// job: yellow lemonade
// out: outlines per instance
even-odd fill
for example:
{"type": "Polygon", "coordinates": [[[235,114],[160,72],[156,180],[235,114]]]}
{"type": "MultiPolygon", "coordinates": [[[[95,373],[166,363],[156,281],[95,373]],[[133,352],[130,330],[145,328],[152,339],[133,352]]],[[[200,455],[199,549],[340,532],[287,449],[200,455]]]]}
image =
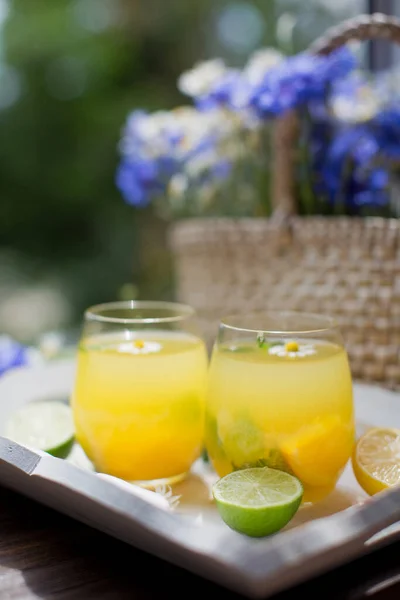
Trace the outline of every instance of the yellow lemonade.
{"type": "Polygon", "coordinates": [[[145,482],[164,479],[178,479],[184,475],[201,452],[203,439],[205,391],[207,368],[207,357],[204,344],[199,338],[183,333],[154,331],[150,332],[127,332],[91,337],[82,341],[79,348],[76,384],[72,400],[77,439],[98,470],[127,480],[145,482]]]}
{"type": "Polygon", "coordinates": [[[210,367],[205,436],[207,450],[217,473],[221,476],[240,468],[265,465],[292,473],[301,480],[305,489],[304,501],[313,501],[323,497],[332,490],[351,454],[354,442],[352,384],[346,352],[341,346],[332,343],[306,340],[286,343],[269,344],[260,348],[255,341],[221,344],[215,347],[210,367]]]}

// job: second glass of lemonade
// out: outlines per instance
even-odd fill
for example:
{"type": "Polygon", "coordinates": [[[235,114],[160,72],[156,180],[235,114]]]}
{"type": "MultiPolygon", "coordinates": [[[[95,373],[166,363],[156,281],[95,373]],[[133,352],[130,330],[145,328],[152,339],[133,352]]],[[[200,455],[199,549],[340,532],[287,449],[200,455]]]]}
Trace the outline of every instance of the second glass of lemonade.
{"type": "Polygon", "coordinates": [[[207,371],[207,355],[205,346],[198,334],[194,310],[186,305],[162,302],[117,302],[93,307],[86,311],[84,328],[79,347],[76,381],[72,401],[77,439],[98,471],[149,487],[162,483],[170,483],[183,479],[193,463],[201,453],[203,441],[205,391],[207,371]]]}
{"type": "Polygon", "coordinates": [[[339,331],[332,319],[316,315],[285,312],[264,313],[228,317],[221,322],[218,337],[214,346],[210,368],[206,416],[206,447],[215,469],[221,477],[234,470],[254,466],[268,466],[292,473],[300,479],[304,487],[304,501],[316,501],[326,496],[334,487],[351,454],[354,442],[354,427],[352,383],[348,360],[339,331]]]}

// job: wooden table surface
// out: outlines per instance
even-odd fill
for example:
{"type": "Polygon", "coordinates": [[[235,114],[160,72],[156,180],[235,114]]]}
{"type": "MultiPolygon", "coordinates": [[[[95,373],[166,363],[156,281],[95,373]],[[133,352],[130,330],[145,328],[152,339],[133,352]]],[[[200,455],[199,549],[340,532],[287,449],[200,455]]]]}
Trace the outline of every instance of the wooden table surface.
{"type": "MultiPolygon", "coordinates": [[[[0,600],[29,600],[33,599],[52,600],[95,600],[112,599],[163,600],[188,598],[194,589],[206,597],[216,597],[220,600],[240,600],[241,597],[161,560],[135,549],[12,492],[0,487],[0,600]]],[[[274,600],[290,600],[313,597],[329,600],[400,600],[400,542],[393,545],[321,577],[310,583],[274,597],[274,600]]]]}

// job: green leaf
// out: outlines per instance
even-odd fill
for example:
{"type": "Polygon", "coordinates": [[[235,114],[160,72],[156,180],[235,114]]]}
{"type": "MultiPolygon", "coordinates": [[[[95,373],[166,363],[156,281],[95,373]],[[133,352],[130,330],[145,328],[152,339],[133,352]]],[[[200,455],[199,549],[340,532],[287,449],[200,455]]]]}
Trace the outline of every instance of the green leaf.
{"type": "Polygon", "coordinates": [[[263,348],[266,347],[267,343],[265,339],[265,337],[264,333],[258,333],[257,336],[257,344],[259,348],[263,348]]]}

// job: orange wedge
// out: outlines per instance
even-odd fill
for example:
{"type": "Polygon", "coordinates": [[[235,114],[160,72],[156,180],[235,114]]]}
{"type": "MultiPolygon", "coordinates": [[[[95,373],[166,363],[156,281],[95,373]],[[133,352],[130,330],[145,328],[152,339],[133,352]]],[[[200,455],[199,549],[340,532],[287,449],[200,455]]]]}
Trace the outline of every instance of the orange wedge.
{"type": "Polygon", "coordinates": [[[344,424],[335,414],[323,418],[302,428],[299,432],[281,443],[280,448],[283,456],[293,472],[305,485],[320,487],[334,485],[341,471],[350,457],[354,444],[353,430],[344,424]]]}

